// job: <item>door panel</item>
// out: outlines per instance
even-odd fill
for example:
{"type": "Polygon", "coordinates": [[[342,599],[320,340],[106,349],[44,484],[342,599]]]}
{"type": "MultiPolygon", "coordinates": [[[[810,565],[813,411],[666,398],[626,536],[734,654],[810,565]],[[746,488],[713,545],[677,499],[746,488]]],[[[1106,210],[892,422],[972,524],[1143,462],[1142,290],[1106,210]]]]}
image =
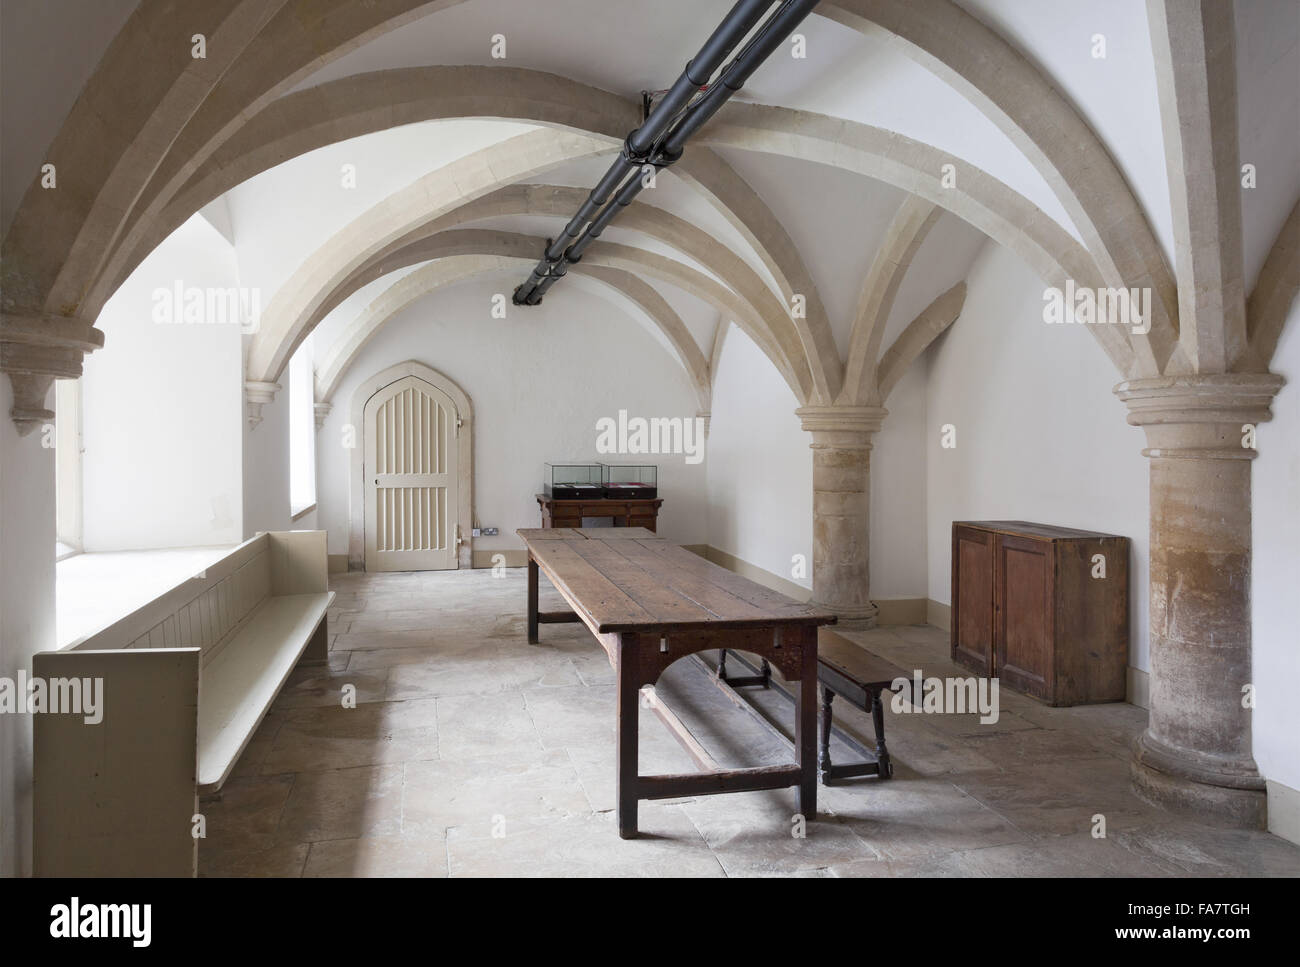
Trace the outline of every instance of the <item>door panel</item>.
{"type": "Polygon", "coordinates": [[[993,646],[993,547],[995,536],[989,532],[954,526],[952,559],[953,579],[953,613],[951,631],[952,656],[954,660],[985,675],[991,674],[993,646]]]}
{"type": "Polygon", "coordinates": [[[372,571],[451,569],[457,567],[457,455],[458,415],[451,397],[417,377],[408,375],[377,392],[365,405],[365,455],[366,569],[372,571]]]}
{"type": "Polygon", "coordinates": [[[1051,595],[1054,560],[1052,543],[1003,535],[999,543],[997,576],[999,589],[995,619],[995,646],[998,677],[1005,679],[1010,686],[1040,698],[1049,699],[1052,662],[1053,619],[1051,595]]]}

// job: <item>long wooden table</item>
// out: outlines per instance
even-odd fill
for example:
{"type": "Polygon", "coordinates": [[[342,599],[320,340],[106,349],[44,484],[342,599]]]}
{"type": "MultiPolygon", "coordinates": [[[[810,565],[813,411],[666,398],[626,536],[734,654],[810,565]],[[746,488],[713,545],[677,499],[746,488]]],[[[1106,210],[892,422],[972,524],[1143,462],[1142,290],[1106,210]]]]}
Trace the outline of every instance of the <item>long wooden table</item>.
{"type": "Polygon", "coordinates": [[[815,818],[817,787],[817,627],[836,622],[834,615],[780,594],[718,566],[641,528],[518,529],[528,551],[528,639],[538,644],[539,624],[582,621],[604,647],[617,675],[617,814],[620,837],[636,837],[639,800],[797,787],[799,812],[807,821],[815,818]],[[654,684],[669,665],[683,657],[713,649],[733,649],[757,654],[776,666],[786,680],[797,683],[794,764],[734,769],[721,768],[678,718],[651,691],[646,694],[652,708],[695,761],[699,773],[641,776],[638,767],[638,707],[643,687],[654,684]],[[538,612],[538,573],[543,572],[573,611],[538,612]]]}

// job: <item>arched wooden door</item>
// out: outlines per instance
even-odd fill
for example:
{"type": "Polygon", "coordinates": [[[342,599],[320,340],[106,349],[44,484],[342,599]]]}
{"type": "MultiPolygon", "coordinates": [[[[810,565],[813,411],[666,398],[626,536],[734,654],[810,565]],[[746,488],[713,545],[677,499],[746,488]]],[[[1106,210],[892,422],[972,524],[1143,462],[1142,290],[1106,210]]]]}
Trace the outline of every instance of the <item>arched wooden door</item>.
{"type": "Polygon", "coordinates": [[[366,403],[364,410],[365,560],[366,571],[436,570],[457,568],[458,509],[458,437],[461,421],[454,402],[447,394],[416,376],[406,376],[380,389],[366,403]]]}

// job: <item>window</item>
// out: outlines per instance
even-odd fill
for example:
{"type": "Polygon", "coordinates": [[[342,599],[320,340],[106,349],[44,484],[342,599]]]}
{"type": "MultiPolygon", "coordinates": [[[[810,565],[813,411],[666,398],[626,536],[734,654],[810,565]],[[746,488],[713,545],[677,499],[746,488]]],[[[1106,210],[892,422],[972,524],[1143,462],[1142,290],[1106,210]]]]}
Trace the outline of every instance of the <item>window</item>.
{"type": "Polygon", "coordinates": [[[53,441],[55,449],[56,485],[56,532],[58,561],[80,552],[83,546],[82,511],[82,463],[81,380],[55,380],[54,401],[55,420],[53,441]]]}
{"type": "Polygon", "coordinates": [[[311,340],[307,339],[291,358],[289,369],[290,491],[291,512],[295,517],[316,503],[314,381],[311,340]]]}

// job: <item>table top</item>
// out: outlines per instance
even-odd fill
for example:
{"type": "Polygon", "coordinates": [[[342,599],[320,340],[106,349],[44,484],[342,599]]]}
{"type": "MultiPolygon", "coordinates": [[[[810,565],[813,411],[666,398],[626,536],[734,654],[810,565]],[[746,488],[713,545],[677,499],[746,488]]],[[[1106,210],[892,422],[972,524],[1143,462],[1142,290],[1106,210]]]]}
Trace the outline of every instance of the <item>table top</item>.
{"type": "Polygon", "coordinates": [[[642,528],[518,529],[532,556],[562,593],[587,613],[590,625],[599,633],[692,631],[804,623],[829,624],[836,622],[834,614],[776,592],[713,563],[642,528]]]}
{"type": "Polygon", "coordinates": [[[645,527],[606,527],[604,528],[521,528],[515,532],[528,543],[538,540],[614,539],[662,540],[659,536],[645,527]]]}

